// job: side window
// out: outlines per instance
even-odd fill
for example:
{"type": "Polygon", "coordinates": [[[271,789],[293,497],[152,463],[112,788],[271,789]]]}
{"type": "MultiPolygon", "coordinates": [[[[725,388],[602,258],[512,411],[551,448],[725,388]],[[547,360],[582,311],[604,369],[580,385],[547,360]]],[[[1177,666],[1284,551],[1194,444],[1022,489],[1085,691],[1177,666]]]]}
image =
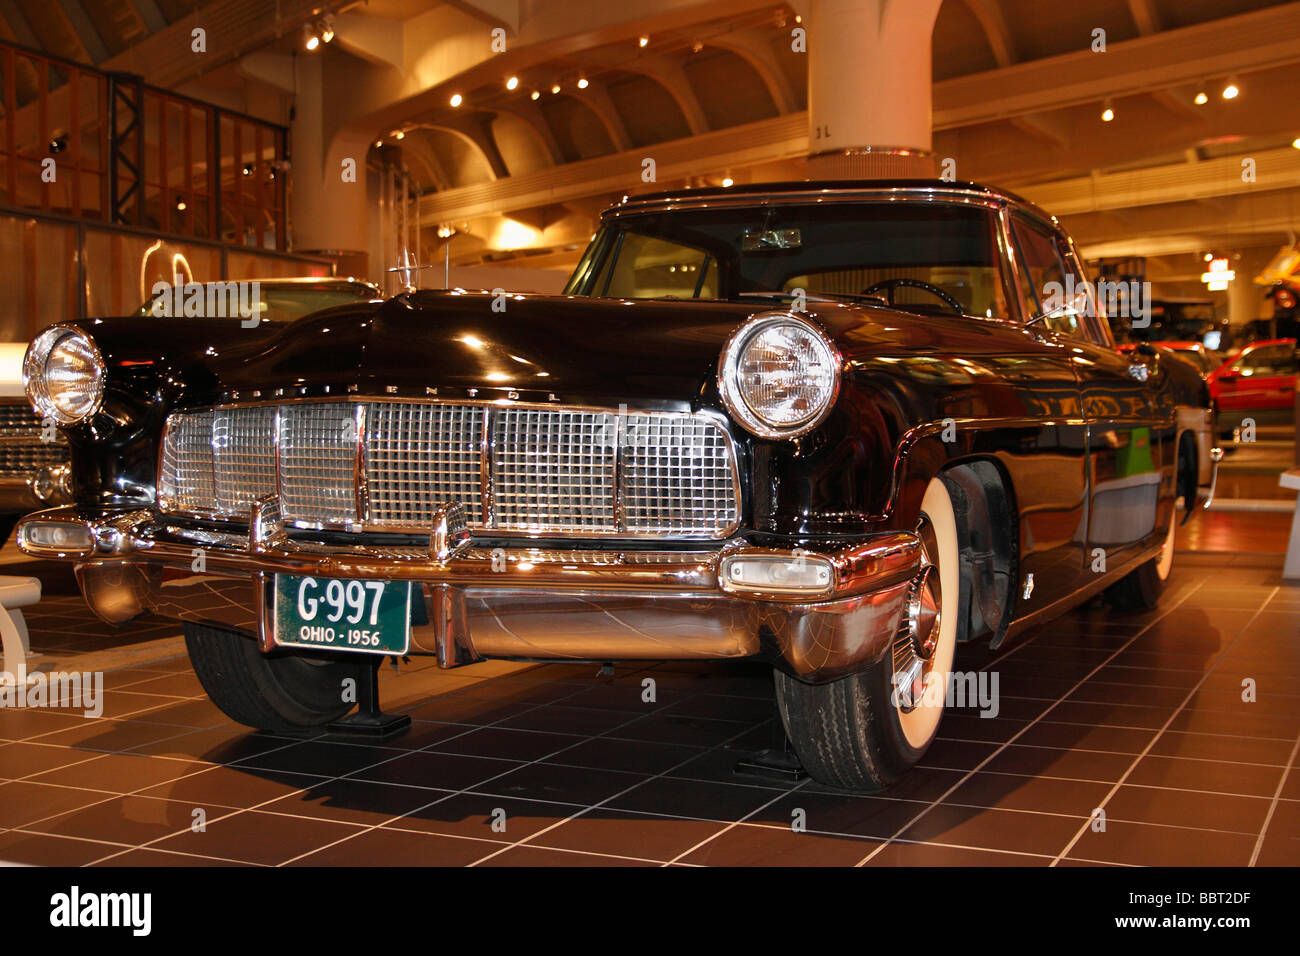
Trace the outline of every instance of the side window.
{"type": "Polygon", "coordinates": [[[710,256],[703,251],[654,237],[626,233],[612,260],[610,272],[599,277],[594,293],[611,297],[636,298],[664,297],[691,298],[714,298],[717,294],[716,287],[717,271],[710,256]]]}
{"type": "MultiPolygon", "coordinates": [[[[1039,315],[1053,306],[1062,304],[1066,283],[1067,270],[1054,233],[1018,214],[1012,214],[1012,231],[1020,259],[1022,289],[1030,315],[1039,315]]],[[[1077,337],[1086,337],[1083,317],[1067,312],[1041,320],[1043,326],[1059,334],[1077,337]]],[[[1072,284],[1077,286],[1080,280],[1076,275],[1072,284]]]]}
{"type": "Polygon", "coordinates": [[[1262,376],[1291,374],[1297,370],[1296,354],[1291,347],[1278,345],[1259,348],[1241,357],[1234,365],[1246,376],[1262,376]]]}

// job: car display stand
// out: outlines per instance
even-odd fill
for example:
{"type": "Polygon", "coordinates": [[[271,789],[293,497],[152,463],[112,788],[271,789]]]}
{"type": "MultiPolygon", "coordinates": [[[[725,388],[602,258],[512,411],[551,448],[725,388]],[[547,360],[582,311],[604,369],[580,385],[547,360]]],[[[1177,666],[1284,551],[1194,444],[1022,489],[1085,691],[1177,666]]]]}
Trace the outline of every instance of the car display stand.
{"type": "Polygon", "coordinates": [[[331,735],[379,740],[391,738],[407,732],[411,725],[411,718],[407,715],[387,714],[382,711],[379,704],[378,674],[381,660],[377,659],[374,663],[366,668],[366,674],[358,684],[358,706],[355,712],[327,725],[326,729],[331,735]]]}
{"type": "Polygon", "coordinates": [[[808,773],[802,766],[788,739],[779,712],[774,714],[772,747],[752,753],[738,761],[733,770],[736,775],[762,778],[787,783],[796,783],[808,777],[808,773]]]}

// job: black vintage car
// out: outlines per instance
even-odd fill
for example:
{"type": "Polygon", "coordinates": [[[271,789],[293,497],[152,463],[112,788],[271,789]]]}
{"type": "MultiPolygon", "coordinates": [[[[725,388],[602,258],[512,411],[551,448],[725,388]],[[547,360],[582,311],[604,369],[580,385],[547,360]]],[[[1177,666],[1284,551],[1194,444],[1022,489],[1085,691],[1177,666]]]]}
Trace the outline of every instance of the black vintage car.
{"type": "Polygon", "coordinates": [[[1117,609],[1153,607],[1172,565],[1175,522],[1211,494],[1217,459],[1206,387],[1193,369],[1145,347],[1122,357],[1089,296],[1072,242],[1051,217],[1016,197],[969,183],[906,181],[783,184],[633,197],[610,209],[563,296],[424,291],[319,312],[285,327],[240,331],[172,324],[160,343],[154,318],[123,318],[63,325],[41,334],[28,351],[28,389],[36,407],[58,413],[71,445],[76,504],[25,518],[19,540],[28,554],[72,560],[89,606],[108,622],[150,610],[183,620],[192,665],[212,699],[236,721],[274,731],[325,725],[351,710],[339,687],[370,674],[382,655],[431,654],[446,668],[486,658],[597,660],[770,660],[783,723],[802,763],[821,782],[865,790],[885,786],[918,760],[937,732],[957,641],[986,640],[998,648],[1103,589],[1117,609]]]}

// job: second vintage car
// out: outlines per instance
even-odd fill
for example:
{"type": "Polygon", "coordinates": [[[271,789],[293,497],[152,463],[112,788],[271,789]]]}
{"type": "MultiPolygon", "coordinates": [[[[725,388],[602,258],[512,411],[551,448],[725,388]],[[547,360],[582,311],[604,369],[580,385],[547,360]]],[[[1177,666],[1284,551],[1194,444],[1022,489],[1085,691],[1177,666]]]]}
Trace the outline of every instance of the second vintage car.
{"type": "Polygon", "coordinates": [[[370,677],[383,656],[433,655],[444,668],[481,660],[762,660],[772,663],[780,715],[800,762],[819,782],[862,790],[883,788],[917,762],[936,735],[957,642],[985,639],[998,648],[1102,590],[1118,610],[1153,607],[1172,568],[1175,525],[1211,492],[1217,458],[1207,388],[1192,366],[1145,348],[1123,357],[1090,298],[1059,295],[1085,276],[1071,241],[1051,217],[1015,196],[973,184],[905,181],[774,184],[634,197],[611,208],[562,296],[423,291],[327,310],[249,340],[202,325],[172,325],[166,346],[147,345],[158,319],[124,318],[64,324],[42,332],[27,353],[27,386],[35,406],[63,423],[71,448],[75,504],[25,518],[18,533],[26,553],[73,561],[88,605],[108,622],[150,611],[183,620],[191,662],[210,698],[236,722],[280,732],[328,725],[352,709],[340,687],[370,677]]]}

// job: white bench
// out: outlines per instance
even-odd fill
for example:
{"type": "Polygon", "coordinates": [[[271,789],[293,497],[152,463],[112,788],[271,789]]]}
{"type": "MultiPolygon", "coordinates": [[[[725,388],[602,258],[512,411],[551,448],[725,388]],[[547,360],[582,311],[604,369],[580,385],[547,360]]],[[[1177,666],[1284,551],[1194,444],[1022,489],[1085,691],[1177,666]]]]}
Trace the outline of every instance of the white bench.
{"type": "MultiPolygon", "coordinates": [[[[1300,497],[1298,497],[1296,509],[1293,515],[1287,552],[1283,573],[1283,578],[1289,580],[1300,580],[1300,497]]],[[[1300,491],[1300,467],[1283,472],[1279,477],[1279,486],[1300,491]]]]}
{"type": "Polygon", "coordinates": [[[30,640],[26,623],[20,608],[38,603],[41,597],[41,584],[38,578],[16,576],[0,576],[0,645],[3,651],[3,666],[0,670],[0,684],[31,680],[31,675],[27,675],[26,660],[30,653],[30,640]]]}

